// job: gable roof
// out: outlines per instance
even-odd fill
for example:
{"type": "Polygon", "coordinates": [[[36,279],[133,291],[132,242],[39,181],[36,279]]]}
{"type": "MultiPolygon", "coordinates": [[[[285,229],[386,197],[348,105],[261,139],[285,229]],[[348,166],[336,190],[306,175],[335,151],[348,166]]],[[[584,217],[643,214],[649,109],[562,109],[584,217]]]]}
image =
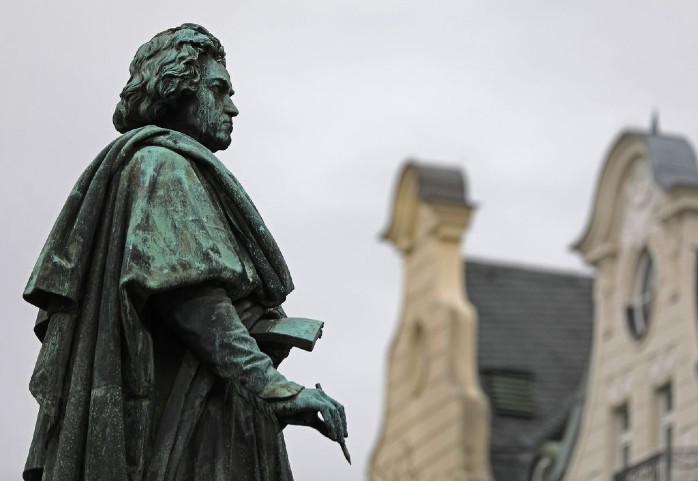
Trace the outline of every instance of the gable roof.
{"type": "Polygon", "coordinates": [[[649,159],[655,179],[662,188],[667,189],[678,186],[698,187],[698,166],[693,149],[689,142],[683,137],[652,134],[635,133],[635,135],[643,139],[646,145],[649,159]]]}
{"type": "Polygon", "coordinates": [[[665,191],[677,188],[698,189],[698,164],[695,153],[690,143],[684,138],[679,136],[631,130],[626,130],[620,134],[612,144],[606,156],[597,181],[591,214],[584,232],[573,247],[581,253],[590,264],[594,265],[602,258],[612,252],[614,243],[610,237],[618,220],[615,214],[617,210],[613,205],[618,205],[620,192],[623,192],[623,184],[626,180],[628,169],[639,157],[649,164],[653,179],[657,186],[665,191]]]}
{"type": "Polygon", "coordinates": [[[484,391],[492,401],[493,395],[488,377],[497,372],[526,372],[530,378],[533,405],[531,417],[514,416],[491,405],[491,463],[495,481],[522,481],[527,479],[538,450],[543,442],[561,437],[579,385],[587,368],[592,337],[593,304],[592,299],[593,280],[584,274],[560,272],[481,261],[467,260],[465,264],[466,293],[478,312],[478,362],[484,391]]]}
{"type": "Polygon", "coordinates": [[[428,202],[435,200],[439,200],[451,202],[458,204],[467,204],[467,191],[465,177],[461,168],[435,164],[419,163],[411,160],[406,166],[406,170],[411,167],[416,170],[418,181],[418,194],[421,200],[428,202]]]}
{"type": "MultiPolygon", "coordinates": [[[[393,206],[388,227],[384,230],[382,237],[391,242],[401,253],[406,253],[413,247],[420,204],[444,204],[469,211],[472,207],[467,198],[467,188],[465,175],[460,168],[433,164],[425,164],[409,160],[402,169],[394,191],[393,206]]],[[[459,216],[462,221],[467,223],[469,215],[459,216]]]]}

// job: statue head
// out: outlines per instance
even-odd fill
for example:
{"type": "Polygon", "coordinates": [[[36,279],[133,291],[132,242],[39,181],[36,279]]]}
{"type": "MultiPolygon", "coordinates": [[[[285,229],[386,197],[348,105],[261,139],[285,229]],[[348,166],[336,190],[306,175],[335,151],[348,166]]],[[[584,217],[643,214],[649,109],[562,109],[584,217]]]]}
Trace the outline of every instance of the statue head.
{"type": "Polygon", "coordinates": [[[117,130],[122,133],[146,125],[155,125],[180,131],[192,137],[213,151],[228,148],[232,131],[232,118],[239,114],[230,97],[233,93],[229,75],[225,67],[225,52],[218,39],[201,26],[193,24],[184,24],[160,33],[139,48],[130,66],[130,78],[121,93],[121,99],[114,112],[113,123],[117,130]]]}

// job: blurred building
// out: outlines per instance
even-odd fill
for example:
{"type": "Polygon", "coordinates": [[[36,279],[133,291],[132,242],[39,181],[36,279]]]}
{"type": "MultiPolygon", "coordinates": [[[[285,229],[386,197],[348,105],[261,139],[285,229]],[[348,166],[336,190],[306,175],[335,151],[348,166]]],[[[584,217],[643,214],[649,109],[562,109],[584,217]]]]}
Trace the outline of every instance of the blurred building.
{"type": "Polygon", "coordinates": [[[686,140],[653,132],[624,132],[614,142],[603,164],[588,227],[575,248],[593,269],[593,276],[461,258],[461,242],[473,212],[461,170],[411,162],[404,168],[397,185],[390,224],[384,235],[404,257],[404,297],[399,323],[389,352],[386,405],[382,429],[370,464],[369,481],[571,481],[698,480],[698,282],[698,169],[694,152],[686,140]]]}

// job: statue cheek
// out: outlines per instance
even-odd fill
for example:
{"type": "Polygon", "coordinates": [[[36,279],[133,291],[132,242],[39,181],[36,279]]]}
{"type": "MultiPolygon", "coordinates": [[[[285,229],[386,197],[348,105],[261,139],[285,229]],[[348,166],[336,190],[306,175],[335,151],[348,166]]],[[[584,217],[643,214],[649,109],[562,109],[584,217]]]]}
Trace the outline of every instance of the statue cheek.
{"type": "Polygon", "coordinates": [[[212,109],[209,103],[202,102],[196,112],[196,122],[201,132],[210,132],[212,129],[212,109]]]}

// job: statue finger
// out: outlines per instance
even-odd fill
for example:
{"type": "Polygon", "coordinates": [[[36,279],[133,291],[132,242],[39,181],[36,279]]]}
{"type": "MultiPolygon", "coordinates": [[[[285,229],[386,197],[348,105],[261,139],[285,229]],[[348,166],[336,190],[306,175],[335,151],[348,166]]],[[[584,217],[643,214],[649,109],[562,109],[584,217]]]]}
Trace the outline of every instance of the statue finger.
{"type": "Polygon", "coordinates": [[[341,439],[339,435],[339,426],[335,417],[334,410],[330,405],[325,405],[321,410],[322,417],[326,426],[327,426],[330,435],[329,438],[335,441],[339,441],[341,439]]]}
{"type": "Polygon", "coordinates": [[[333,403],[333,409],[331,410],[334,422],[336,427],[337,435],[338,436],[336,440],[339,442],[346,436],[344,434],[345,432],[343,420],[343,416],[333,403]]]}
{"type": "Polygon", "coordinates": [[[322,435],[331,439],[328,428],[325,422],[321,418],[316,415],[318,414],[313,414],[311,424],[310,422],[309,426],[315,429],[322,434],[322,435]]]}
{"type": "Polygon", "coordinates": [[[343,437],[348,437],[347,425],[346,418],[345,410],[343,405],[334,399],[329,396],[323,391],[322,393],[327,400],[332,404],[336,411],[337,415],[336,420],[337,420],[337,424],[341,430],[343,437]]]}
{"type": "Polygon", "coordinates": [[[299,414],[286,416],[280,420],[280,425],[290,425],[307,426],[316,430],[325,437],[332,439],[326,425],[316,412],[304,412],[299,414]]]}
{"type": "Polygon", "coordinates": [[[340,419],[340,425],[342,429],[343,435],[344,437],[348,437],[348,431],[345,411],[344,406],[336,400],[332,400],[338,412],[340,419]]]}

